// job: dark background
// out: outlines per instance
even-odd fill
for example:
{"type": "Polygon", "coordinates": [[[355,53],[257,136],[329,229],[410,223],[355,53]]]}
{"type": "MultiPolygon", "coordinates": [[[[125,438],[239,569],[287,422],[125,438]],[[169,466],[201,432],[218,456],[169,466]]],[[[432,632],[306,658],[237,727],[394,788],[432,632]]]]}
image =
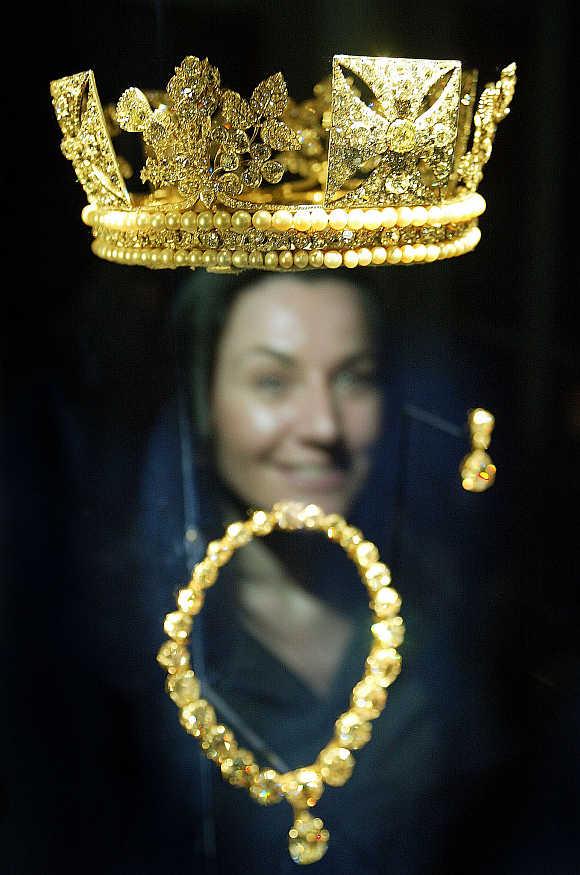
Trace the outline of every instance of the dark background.
{"type": "MultiPolygon", "coordinates": [[[[479,386],[472,403],[489,405],[498,418],[492,453],[499,469],[497,491],[495,594],[500,645],[495,668],[498,702],[512,735],[513,753],[489,796],[498,813],[489,872],[569,872],[578,776],[578,617],[576,593],[577,504],[579,491],[580,386],[574,310],[576,291],[564,193],[570,193],[575,95],[571,87],[572,35],[571,4],[553,3],[375,3],[314,2],[271,3],[219,1],[214,3],[60,3],[31,17],[34,118],[33,195],[20,218],[22,253],[10,255],[11,279],[4,286],[5,559],[5,676],[14,697],[4,713],[6,810],[12,816],[29,797],[15,790],[32,749],[51,757],[50,668],[75,658],[58,644],[58,608],[67,595],[67,563],[76,550],[68,538],[70,518],[82,513],[82,493],[108,489],[110,506],[129,516],[132,496],[120,474],[171,388],[173,376],[167,356],[167,317],[178,279],[176,273],[100,264],[90,252],[88,232],[79,219],[84,197],[59,149],[60,138],[47,90],[50,79],[93,68],[102,100],[116,99],[127,86],[162,87],[185,54],[207,55],[229,87],[247,94],[259,80],[281,68],[294,98],[306,98],[313,84],[328,73],[333,53],[453,58],[480,68],[480,84],[496,78],[500,68],[515,59],[519,79],[510,116],[499,126],[494,151],[480,188],[489,206],[480,223],[483,239],[473,255],[415,270],[386,269],[378,283],[411,338],[429,328],[485,355],[494,384],[479,386]],[[65,441],[67,417],[95,436],[91,468],[83,468],[83,447],[65,441]]],[[[19,120],[16,107],[7,109],[11,131],[19,120]]],[[[22,196],[22,181],[17,176],[12,202],[22,196]]]]}

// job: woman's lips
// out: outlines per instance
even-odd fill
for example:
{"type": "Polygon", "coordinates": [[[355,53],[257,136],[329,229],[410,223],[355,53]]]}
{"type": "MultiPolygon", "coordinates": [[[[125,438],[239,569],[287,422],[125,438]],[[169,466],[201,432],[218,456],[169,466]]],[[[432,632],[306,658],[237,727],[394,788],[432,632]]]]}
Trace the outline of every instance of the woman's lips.
{"type": "Polygon", "coordinates": [[[285,465],[276,467],[289,485],[296,489],[304,489],[322,491],[329,491],[343,488],[348,473],[343,469],[332,466],[318,465],[304,465],[290,466],[285,465]]]}

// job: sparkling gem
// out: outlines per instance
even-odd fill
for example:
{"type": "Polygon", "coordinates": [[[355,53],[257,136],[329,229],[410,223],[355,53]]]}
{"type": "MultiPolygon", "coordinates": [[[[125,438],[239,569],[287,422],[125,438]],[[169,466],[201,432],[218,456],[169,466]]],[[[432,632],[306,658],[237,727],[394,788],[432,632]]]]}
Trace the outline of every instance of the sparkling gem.
{"type": "Polygon", "coordinates": [[[172,640],[164,643],[159,650],[157,656],[157,660],[161,666],[167,669],[168,672],[173,673],[179,669],[188,665],[189,661],[188,651],[184,645],[172,640]]]}
{"type": "Polygon", "coordinates": [[[324,789],[324,785],[319,772],[313,767],[308,768],[302,768],[286,774],[281,777],[281,786],[284,796],[290,801],[293,806],[302,807],[306,806],[310,807],[314,806],[322,794],[324,789]]]}
{"type": "Polygon", "coordinates": [[[322,819],[313,817],[309,812],[300,812],[296,817],[293,826],[289,831],[289,849],[290,855],[294,862],[302,865],[309,864],[319,861],[327,851],[330,833],[324,826],[322,819]]]}
{"type": "Polygon", "coordinates": [[[391,575],[387,566],[383,563],[379,562],[374,562],[365,569],[364,576],[368,589],[373,593],[378,591],[381,588],[390,584],[391,580],[391,575]]]}
{"type": "Polygon", "coordinates": [[[381,587],[375,594],[371,606],[374,611],[380,619],[387,619],[392,617],[399,612],[401,604],[401,599],[397,591],[390,587],[381,587]]]}
{"type": "Polygon", "coordinates": [[[266,806],[275,804],[281,801],[283,797],[280,785],[280,775],[275,771],[270,768],[259,773],[250,787],[250,795],[261,805],[266,806]]]}
{"type": "Polygon", "coordinates": [[[226,564],[232,556],[232,549],[224,539],[210,542],[207,547],[207,557],[219,566],[226,564]]]}
{"type": "Polygon", "coordinates": [[[260,143],[256,143],[251,146],[250,151],[251,158],[260,163],[267,161],[270,157],[272,153],[270,148],[264,144],[260,143]]]}
{"type": "Polygon", "coordinates": [[[461,478],[463,487],[466,491],[479,492],[485,491],[494,483],[497,470],[490,457],[484,450],[476,449],[466,456],[463,460],[460,467],[461,478]]]}
{"type": "Polygon", "coordinates": [[[229,756],[233,754],[237,747],[234,735],[228,728],[220,724],[204,731],[201,741],[201,748],[205,755],[211,760],[220,764],[229,756]]]}
{"type": "Polygon", "coordinates": [[[386,691],[377,683],[373,677],[367,677],[362,680],[354,687],[351,699],[351,704],[363,718],[370,720],[375,719],[379,716],[386,702],[386,691]]]}
{"type": "Polygon", "coordinates": [[[397,647],[402,643],[404,636],[404,624],[401,617],[397,616],[390,619],[380,621],[371,626],[372,633],[380,644],[386,647],[397,647]]]}
{"type": "Polygon", "coordinates": [[[244,522],[236,522],[229,525],[226,530],[226,534],[227,538],[233,546],[238,547],[245,545],[251,540],[252,534],[251,528],[244,522]]]}
{"type": "Polygon", "coordinates": [[[240,163],[238,155],[234,150],[223,150],[219,156],[220,167],[227,171],[233,171],[237,169],[240,163]]]}
{"type": "Polygon", "coordinates": [[[264,536],[271,532],[274,524],[270,514],[261,510],[257,510],[252,516],[252,520],[251,522],[253,531],[258,535],[264,536]]]}
{"type": "Polygon", "coordinates": [[[371,542],[367,541],[363,541],[357,545],[354,551],[354,557],[356,562],[361,566],[365,568],[372,564],[377,562],[379,558],[379,553],[377,547],[371,542]]]}
{"type": "Polygon", "coordinates": [[[181,709],[180,718],[181,724],[189,734],[198,737],[216,721],[216,716],[214,708],[204,699],[199,699],[186,705],[181,709]]]}
{"type": "Polygon", "coordinates": [[[335,745],[330,745],[321,751],[317,761],[323,778],[326,784],[336,787],[341,786],[351,777],[355,762],[353,755],[347,748],[335,745]]]}
{"type": "Polygon", "coordinates": [[[174,702],[181,708],[199,699],[200,688],[200,684],[192,669],[176,675],[171,675],[167,678],[166,687],[167,691],[174,702]]]}
{"type": "Polygon", "coordinates": [[[367,744],[371,736],[371,724],[353,711],[347,711],[338,718],[335,725],[336,738],[340,745],[351,750],[357,750],[367,744]]]}
{"type": "Polygon", "coordinates": [[[262,178],[261,170],[259,165],[251,162],[243,172],[241,178],[244,185],[251,188],[259,186],[262,178]]]}
{"type": "Polygon", "coordinates": [[[164,622],[164,630],[167,635],[177,641],[185,641],[188,637],[190,633],[192,625],[192,619],[190,615],[179,611],[175,611],[167,615],[164,622]]]}
{"type": "Polygon", "coordinates": [[[341,546],[351,555],[356,548],[363,540],[362,532],[358,529],[348,525],[342,528],[340,542],[341,546]]]}
{"type": "Polygon", "coordinates": [[[196,565],[192,574],[192,583],[204,589],[212,585],[217,580],[217,570],[216,563],[210,559],[206,558],[196,565]]]}
{"type": "Polygon", "coordinates": [[[226,757],[221,764],[222,775],[234,786],[241,787],[249,787],[253,782],[259,771],[258,767],[255,763],[252,753],[245,749],[240,748],[231,756],[226,757]]]}
{"type": "Polygon", "coordinates": [[[289,530],[296,530],[303,527],[303,523],[301,515],[305,506],[299,502],[281,502],[274,505],[273,510],[277,522],[280,529],[289,530]]]}
{"type": "Polygon", "coordinates": [[[195,615],[199,613],[203,606],[205,598],[203,591],[196,587],[187,587],[179,591],[177,598],[177,603],[181,611],[190,615],[195,615]]]}
{"type": "Polygon", "coordinates": [[[415,125],[410,121],[406,119],[396,119],[390,124],[387,134],[387,143],[390,149],[395,152],[401,154],[411,151],[415,147],[417,138],[415,125]]]}
{"type": "Polygon", "coordinates": [[[386,688],[394,682],[400,673],[402,662],[401,657],[393,647],[384,647],[380,645],[376,645],[372,649],[366,661],[367,670],[371,673],[379,685],[386,688]]]}

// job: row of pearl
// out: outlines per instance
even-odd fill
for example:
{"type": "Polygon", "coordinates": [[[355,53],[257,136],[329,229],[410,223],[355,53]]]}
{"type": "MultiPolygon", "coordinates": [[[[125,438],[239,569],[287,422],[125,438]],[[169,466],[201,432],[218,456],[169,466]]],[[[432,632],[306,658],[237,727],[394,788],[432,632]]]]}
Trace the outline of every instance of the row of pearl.
{"type": "Polygon", "coordinates": [[[303,232],[318,232],[330,228],[334,230],[376,230],[380,228],[436,226],[452,223],[463,223],[479,216],[485,211],[486,204],[483,197],[477,193],[471,193],[465,197],[442,205],[388,207],[381,209],[335,209],[328,212],[322,208],[290,210],[280,209],[271,212],[265,209],[260,209],[252,214],[246,210],[237,210],[232,213],[226,210],[173,212],[127,211],[104,211],[91,204],[84,208],[82,218],[85,223],[98,229],[125,230],[215,230],[221,231],[228,230],[243,234],[252,227],[260,231],[286,232],[292,230],[303,232]]]}
{"type": "Polygon", "coordinates": [[[343,252],[315,250],[308,252],[303,250],[263,253],[259,251],[252,252],[208,249],[204,251],[197,249],[187,252],[182,250],[174,251],[170,249],[126,249],[98,239],[93,242],[93,252],[101,258],[119,263],[134,264],[155,268],[174,268],[182,266],[190,267],[247,269],[290,270],[325,267],[333,270],[343,266],[350,268],[368,265],[426,263],[461,255],[474,249],[479,242],[481,235],[479,228],[473,227],[459,238],[439,244],[409,244],[401,246],[350,249],[343,252]]]}

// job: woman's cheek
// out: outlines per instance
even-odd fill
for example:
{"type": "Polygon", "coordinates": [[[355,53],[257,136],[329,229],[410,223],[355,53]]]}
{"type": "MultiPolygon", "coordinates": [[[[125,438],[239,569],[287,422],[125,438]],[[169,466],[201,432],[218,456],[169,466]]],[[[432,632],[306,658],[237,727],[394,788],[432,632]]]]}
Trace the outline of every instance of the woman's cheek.
{"type": "Polygon", "coordinates": [[[366,449],[378,439],[380,430],[381,414],[381,402],[379,398],[373,397],[350,401],[344,412],[345,437],[351,450],[366,449]]]}
{"type": "Polygon", "coordinates": [[[288,413],[284,406],[267,404],[254,398],[241,396],[236,404],[237,412],[230,420],[231,431],[230,438],[231,442],[244,451],[244,455],[251,456],[257,456],[275,447],[279,438],[287,431],[288,413]]]}

